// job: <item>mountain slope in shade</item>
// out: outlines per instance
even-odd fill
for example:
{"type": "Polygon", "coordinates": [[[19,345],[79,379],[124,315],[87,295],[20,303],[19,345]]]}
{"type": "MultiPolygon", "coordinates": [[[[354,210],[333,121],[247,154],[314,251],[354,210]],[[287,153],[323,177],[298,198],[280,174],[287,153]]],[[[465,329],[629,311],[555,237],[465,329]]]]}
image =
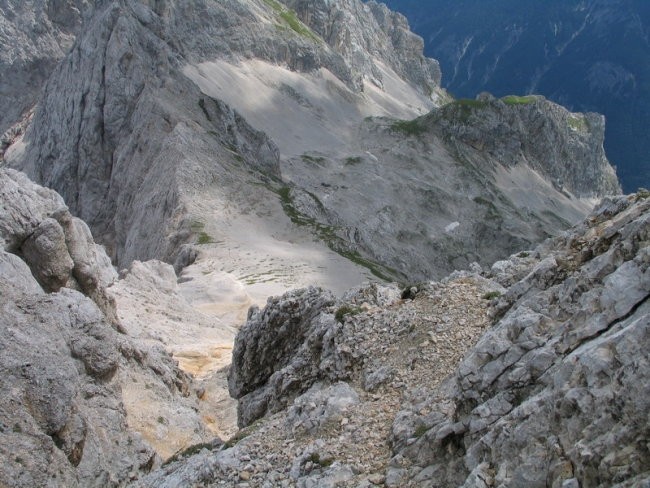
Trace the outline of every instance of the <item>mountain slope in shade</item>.
{"type": "Polygon", "coordinates": [[[647,127],[650,122],[650,3],[644,0],[553,0],[547,1],[523,0],[434,0],[423,2],[416,0],[385,0],[388,6],[405,14],[410,19],[413,30],[425,38],[425,53],[439,60],[443,74],[443,85],[457,96],[473,98],[478,92],[487,91],[497,96],[516,94],[538,93],[573,110],[601,112],[607,117],[606,150],[627,192],[650,185],[650,140],[647,136],[647,127]]]}

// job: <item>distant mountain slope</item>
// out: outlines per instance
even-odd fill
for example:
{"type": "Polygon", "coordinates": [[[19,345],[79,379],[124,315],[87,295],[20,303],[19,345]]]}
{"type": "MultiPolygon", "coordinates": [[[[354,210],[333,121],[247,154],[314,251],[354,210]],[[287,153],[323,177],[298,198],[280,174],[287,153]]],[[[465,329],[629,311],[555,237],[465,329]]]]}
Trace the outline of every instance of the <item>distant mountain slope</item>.
{"type": "Polygon", "coordinates": [[[432,0],[425,2],[418,0],[384,0],[388,6],[405,14],[409,19],[413,30],[425,38],[425,54],[439,60],[443,74],[443,85],[457,96],[472,97],[483,90],[497,95],[539,93],[573,110],[601,112],[607,117],[606,150],[609,158],[617,167],[619,176],[626,191],[650,185],[650,140],[647,136],[647,127],[650,122],[650,3],[645,0],[455,0],[432,0]]]}

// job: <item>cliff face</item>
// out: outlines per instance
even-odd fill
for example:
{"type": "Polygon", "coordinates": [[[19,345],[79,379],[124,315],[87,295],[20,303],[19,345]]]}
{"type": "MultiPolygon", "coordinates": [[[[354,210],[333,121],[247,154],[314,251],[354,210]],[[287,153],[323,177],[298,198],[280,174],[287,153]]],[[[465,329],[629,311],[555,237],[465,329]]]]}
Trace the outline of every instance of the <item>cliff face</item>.
{"type": "Polygon", "coordinates": [[[89,15],[94,2],[86,0],[71,0],[27,1],[3,0],[0,4],[0,42],[2,49],[0,56],[0,104],[3,108],[0,118],[0,136],[22,118],[36,103],[43,86],[60,60],[64,57],[74,42],[75,36],[81,29],[84,13],[89,15]]]}
{"type": "Polygon", "coordinates": [[[432,282],[404,290],[376,285],[352,290],[341,299],[316,288],[298,290],[270,300],[264,310],[252,309],[236,340],[229,380],[231,394],[239,399],[239,420],[244,429],[220,450],[206,450],[141,479],[136,486],[179,486],[216,483],[234,487],[243,480],[252,485],[436,487],[561,486],[627,487],[644,485],[650,477],[648,453],[643,442],[648,433],[648,362],[644,353],[650,329],[650,279],[649,264],[650,198],[647,194],[605,199],[583,223],[529,251],[519,253],[484,270],[456,272],[441,282],[432,282]]]}

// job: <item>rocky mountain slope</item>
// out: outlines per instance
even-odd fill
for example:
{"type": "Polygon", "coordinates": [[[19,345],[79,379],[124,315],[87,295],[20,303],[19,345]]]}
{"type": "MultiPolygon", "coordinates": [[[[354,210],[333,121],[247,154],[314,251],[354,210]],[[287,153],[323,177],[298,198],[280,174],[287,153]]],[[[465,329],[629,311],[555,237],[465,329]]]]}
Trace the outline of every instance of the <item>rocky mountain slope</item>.
{"type": "MultiPolygon", "coordinates": [[[[370,272],[385,278],[416,280],[438,276],[476,260],[485,264],[557,232],[580,219],[594,202],[588,199],[619,190],[602,153],[602,120],[563,113],[547,103],[536,103],[534,112],[543,122],[534,127],[541,139],[568,149],[555,155],[552,168],[546,168],[542,150],[531,153],[526,143],[506,145],[491,154],[457,134],[470,130],[486,131],[477,137],[487,140],[491,125],[466,130],[473,121],[466,114],[437,108],[451,101],[439,86],[440,71],[436,62],[422,56],[422,40],[409,31],[405,18],[382,5],[349,0],[281,3],[269,0],[238,0],[230,2],[193,2],[165,0],[154,5],[134,0],[101,3],[94,8],[71,51],[51,75],[29,128],[4,154],[9,164],[61,193],[75,215],[85,219],[118,267],[155,257],[174,264],[177,271],[199,258],[191,276],[216,276],[227,290],[243,286],[255,304],[295,286],[319,283],[340,291],[367,278],[370,272]],[[430,130],[405,122],[430,112],[430,130]],[[435,128],[454,125],[450,132],[435,128]]],[[[497,109],[493,120],[529,142],[533,133],[524,126],[532,121],[513,115],[526,108],[512,106],[510,116],[497,109]]]]}
{"type": "Polygon", "coordinates": [[[441,282],[430,282],[401,296],[399,290],[375,285],[353,290],[341,299],[313,287],[270,300],[265,310],[252,309],[247,323],[237,337],[229,382],[231,394],[239,398],[240,433],[219,450],[205,450],[177,461],[137,482],[136,486],[420,486],[455,487],[528,486],[645,486],[650,480],[650,460],[645,444],[648,433],[649,366],[645,352],[650,332],[649,277],[650,198],[645,194],[607,199],[582,224],[532,250],[519,253],[484,270],[475,265],[472,272],[457,272],[441,282]]]}
{"type": "Polygon", "coordinates": [[[543,2],[532,0],[502,0],[490,3],[479,0],[446,1],[386,0],[388,6],[405,14],[409,19],[413,30],[425,39],[425,53],[440,61],[443,74],[443,85],[458,97],[473,97],[484,90],[501,97],[512,94],[538,93],[575,111],[592,111],[603,113],[607,118],[607,134],[605,146],[609,158],[616,166],[624,188],[629,192],[650,185],[650,163],[647,156],[649,148],[644,134],[650,112],[650,46],[647,34],[650,23],[650,9],[644,0],[554,0],[543,2]]]}

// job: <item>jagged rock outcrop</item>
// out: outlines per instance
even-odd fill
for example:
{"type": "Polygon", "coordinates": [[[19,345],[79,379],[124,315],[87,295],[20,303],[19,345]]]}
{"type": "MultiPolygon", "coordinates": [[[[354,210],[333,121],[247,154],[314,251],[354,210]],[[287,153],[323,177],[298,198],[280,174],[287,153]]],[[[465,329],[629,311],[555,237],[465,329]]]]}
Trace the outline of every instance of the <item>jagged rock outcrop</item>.
{"type": "Polygon", "coordinates": [[[29,266],[34,276],[46,292],[56,292],[65,287],[78,290],[92,298],[109,319],[116,323],[114,305],[105,290],[117,279],[117,275],[103,248],[95,243],[85,222],[71,215],[62,199],[57,193],[34,184],[23,174],[10,169],[0,169],[0,233],[5,251],[19,255],[29,266]]]}
{"type": "MultiPolygon", "coordinates": [[[[174,261],[181,245],[193,239],[189,219],[184,220],[197,187],[218,184],[222,192],[244,178],[260,183],[260,177],[248,174],[252,170],[273,178],[279,177],[277,148],[224,104],[201,94],[182,72],[183,65],[209,60],[254,57],[274,63],[285,63],[293,70],[311,72],[325,67],[354,89],[358,89],[356,78],[372,56],[364,50],[358,66],[327,46],[281,4],[239,0],[224,4],[212,2],[157,2],[154,7],[135,0],[124,2],[107,2],[97,5],[69,55],[54,71],[26,135],[6,153],[9,163],[27,172],[33,179],[57,190],[76,215],[88,223],[113,258],[121,265],[136,259],[160,258],[174,261]]],[[[367,8],[358,3],[367,21],[366,35],[380,36],[386,45],[393,45],[367,8]]],[[[430,77],[425,67],[413,76],[423,81],[430,77]]],[[[398,43],[389,53],[396,59],[402,48],[398,43]]],[[[406,58],[415,55],[412,49],[406,58]]]]}
{"type": "Polygon", "coordinates": [[[288,407],[244,428],[220,450],[207,449],[143,478],[135,485],[175,487],[202,483],[235,486],[245,481],[250,486],[403,486],[470,487],[525,486],[643,486],[650,478],[648,455],[644,442],[648,434],[648,363],[644,349],[648,346],[650,279],[649,271],[650,201],[646,195],[607,199],[584,223],[530,251],[521,252],[483,272],[479,266],[450,276],[442,282],[410,287],[409,298],[373,301],[373,297],[394,295],[363,287],[344,298],[349,308],[339,313],[327,301],[318,306],[321,290],[305,290],[272,300],[263,312],[254,312],[238,339],[239,361],[235,361],[231,375],[236,390],[269,394],[267,378],[282,377],[290,366],[271,371],[266,360],[256,370],[250,358],[254,355],[297,367],[283,377],[291,389],[275,388],[275,403],[283,401],[288,407]],[[313,373],[329,354],[319,348],[295,311],[308,308],[312,330],[329,319],[331,340],[352,359],[345,378],[328,378],[325,373],[315,383],[313,373]],[[368,392],[368,377],[381,379],[368,392]],[[278,339],[261,331],[282,331],[278,339]]]}
{"type": "Polygon", "coordinates": [[[373,1],[365,3],[347,0],[339,0],[335,2],[326,1],[286,0],[285,4],[296,11],[301,20],[315,32],[337,52],[342,55],[348,65],[353,68],[353,72],[359,79],[355,84],[360,90],[363,86],[363,77],[383,88],[385,75],[376,63],[380,61],[391,67],[394,72],[410,82],[424,93],[434,94],[440,83],[441,75],[439,66],[437,61],[422,56],[424,44],[422,38],[412,33],[405,17],[388,9],[385,5],[373,1]]]}
{"type": "Polygon", "coordinates": [[[152,435],[131,417],[133,405],[167,425],[177,415],[182,416],[185,430],[181,440],[191,443],[211,438],[196,412],[196,398],[190,396],[190,380],[160,345],[137,341],[123,334],[113,297],[106,290],[118,276],[102,247],[95,243],[86,225],[70,214],[61,197],[53,191],[34,184],[22,173],[2,168],[0,174],[0,340],[2,347],[0,362],[0,387],[4,393],[0,402],[0,459],[0,485],[11,487],[56,486],[119,486],[149,470],[160,460],[147,441],[152,435]],[[143,388],[156,391],[158,396],[155,412],[144,400],[148,397],[138,391],[143,388]]]}
{"type": "Polygon", "coordinates": [[[644,350],[648,345],[650,326],[650,277],[649,264],[650,200],[634,201],[634,196],[605,201],[584,224],[541,247],[532,261],[515,265],[511,269],[527,275],[509,287],[496,304],[495,313],[501,318],[468,354],[451,378],[439,390],[415,396],[394,421],[392,437],[394,454],[389,471],[392,486],[486,487],[491,486],[641,486],[650,479],[648,452],[643,445],[648,434],[648,362],[644,350]],[[423,433],[417,438],[413,433],[417,428],[423,433]]]}

